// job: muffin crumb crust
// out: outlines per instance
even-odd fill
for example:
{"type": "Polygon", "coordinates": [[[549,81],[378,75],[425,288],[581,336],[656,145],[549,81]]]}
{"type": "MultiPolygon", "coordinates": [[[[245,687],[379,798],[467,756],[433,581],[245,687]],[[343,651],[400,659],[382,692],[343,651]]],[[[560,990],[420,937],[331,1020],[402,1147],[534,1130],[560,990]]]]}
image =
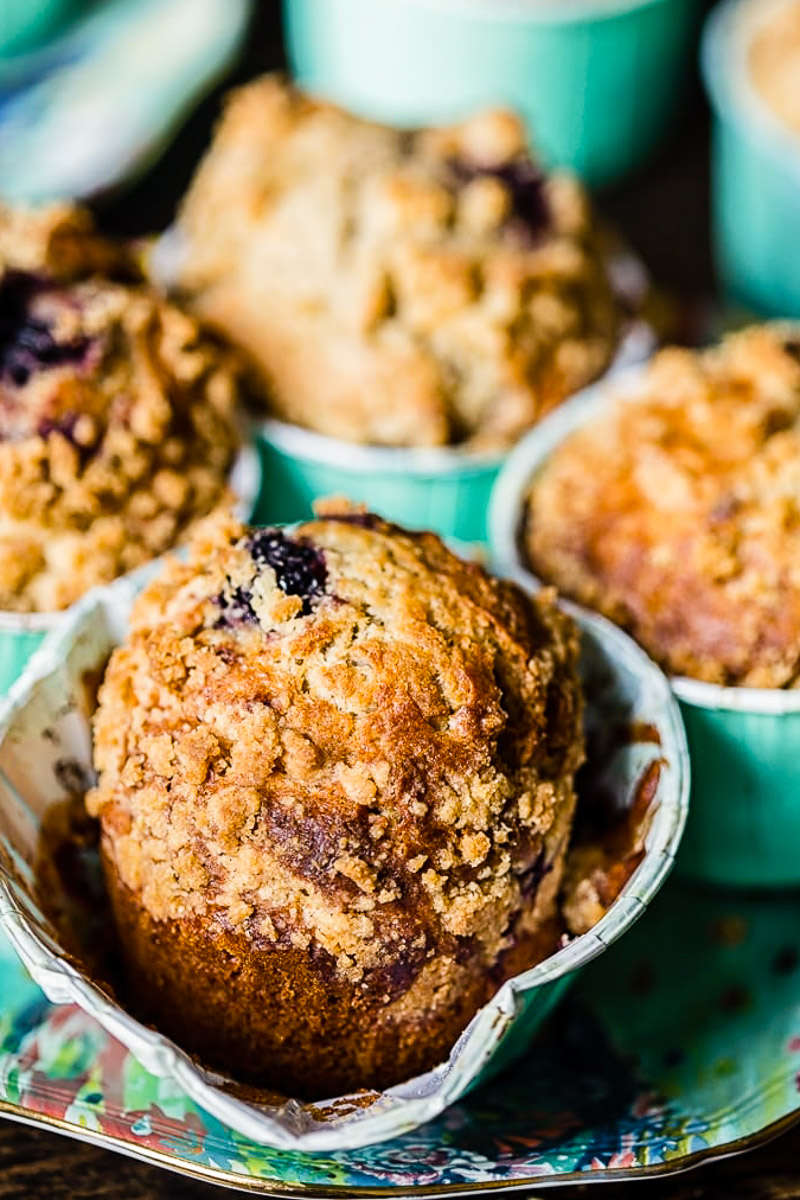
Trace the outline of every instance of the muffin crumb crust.
{"type": "Polygon", "coordinates": [[[247,352],[268,389],[275,414],[329,436],[373,444],[434,446],[459,443],[474,448],[507,446],[542,414],[606,369],[617,345],[623,313],[614,292],[586,196],[577,182],[561,172],[546,176],[528,153],[523,123],[508,112],[486,112],[455,127],[434,130],[400,131],[373,125],[303,95],[274,77],[264,77],[230,96],[214,141],[189,190],[177,224],[186,249],[178,287],[192,308],[247,352]]]}
{"type": "Polygon", "coordinates": [[[195,320],[160,300],[136,276],[136,266],[124,251],[96,235],[84,211],[60,207],[28,211],[0,208],[0,610],[49,611],[65,608],[93,585],[106,582],[172,547],[188,523],[227,498],[225,479],[238,443],[233,417],[238,385],[232,356],[202,335],[195,320]]]}
{"type": "Polygon", "coordinates": [[[754,327],[727,338],[719,347],[700,353],[677,350],[662,351],[646,371],[635,400],[619,402],[559,446],[532,483],[526,512],[525,547],[534,571],[575,599],[604,613],[631,633],[670,672],[721,684],[777,688],[798,686],[800,670],[800,338],[792,326],[754,327]]]}
{"type": "MultiPolygon", "coordinates": [[[[264,1015],[256,1019],[247,1007],[230,1013],[216,1052],[246,1071],[289,1073],[298,1072],[304,1037],[330,1040],[318,1079],[320,1089],[377,1085],[438,1062],[470,1016],[507,976],[552,951],[539,937],[553,916],[575,802],[573,775],[583,756],[576,630],[548,593],[533,599],[453,556],[438,539],[342,511],[285,531],[248,531],[229,518],[207,521],[194,537],[190,562],[173,561],[137,601],[128,640],[112,654],[94,726],[99,782],[87,805],[102,821],[104,853],[124,952],[133,953],[132,976],[152,971],[134,948],[155,936],[203,970],[225,946],[249,972],[264,1015]],[[255,1018],[261,1039],[244,1053],[241,1040],[255,1018]],[[278,1002],[288,987],[296,994],[288,1010],[278,1002]],[[435,1018],[429,1039],[422,1030],[427,1014],[435,1018]]],[[[167,998],[158,1015],[178,1003],[175,979],[164,970],[154,988],[167,998]]],[[[183,1035],[209,1051],[198,1028],[183,1035]]]]}

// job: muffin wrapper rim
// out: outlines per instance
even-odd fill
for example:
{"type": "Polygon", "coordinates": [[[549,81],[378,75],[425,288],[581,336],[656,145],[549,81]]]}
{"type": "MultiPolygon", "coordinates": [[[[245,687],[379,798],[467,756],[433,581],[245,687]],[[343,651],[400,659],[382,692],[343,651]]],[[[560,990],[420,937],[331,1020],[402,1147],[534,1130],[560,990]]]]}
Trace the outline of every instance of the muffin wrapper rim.
{"type": "Polygon", "coordinates": [[[589,19],[599,20],[612,18],[654,6],[666,0],[571,0],[570,5],[564,5],[562,0],[405,0],[409,6],[423,7],[436,11],[451,12],[465,18],[488,21],[506,21],[535,26],[541,24],[569,25],[581,23],[589,19]]]}

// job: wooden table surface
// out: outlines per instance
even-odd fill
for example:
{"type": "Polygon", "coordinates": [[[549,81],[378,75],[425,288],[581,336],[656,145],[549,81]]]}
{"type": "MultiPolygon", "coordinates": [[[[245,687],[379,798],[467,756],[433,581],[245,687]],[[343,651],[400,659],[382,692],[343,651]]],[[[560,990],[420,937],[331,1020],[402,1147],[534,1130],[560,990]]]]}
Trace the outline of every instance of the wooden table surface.
{"type": "MultiPolygon", "coordinates": [[[[677,131],[652,164],[632,180],[597,199],[601,210],[619,225],[659,282],[683,300],[703,303],[714,295],[708,228],[708,117],[696,79],[685,99],[685,115],[677,131]]],[[[220,1194],[220,1190],[57,1135],[0,1120],[0,1200],[100,1200],[198,1200],[220,1194]]],[[[800,1128],[754,1151],[680,1175],[634,1184],[604,1184],[596,1196],[605,1200],[641,1195],[644,1200],[727,1200],[731,1197],[800,1200],[800,1128]]],[[[99,208],[99,219],[110,229],[136,234],[162,227],[170,220],[176,203],[208,138],[223,85],[204,101],[158,164],[130,191],[99,208]]],[[[277,0],[257,0],[257,11],[245,53],[228,84],[282,63],[282,48],[277,0]]],[[[593,1185],[559,1189],[557,1195],[565,1200],[596,1194],[593,1185]]]]}

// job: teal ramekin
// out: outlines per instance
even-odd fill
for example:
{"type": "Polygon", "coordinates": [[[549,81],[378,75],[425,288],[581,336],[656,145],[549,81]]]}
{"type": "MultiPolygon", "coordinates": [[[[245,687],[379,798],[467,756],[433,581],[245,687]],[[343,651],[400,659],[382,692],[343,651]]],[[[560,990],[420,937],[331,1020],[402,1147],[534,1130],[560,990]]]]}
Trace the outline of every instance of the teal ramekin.
{"type": "Polygon", "coordinates": [[[0,0],[0,58],[21,54],[41,46],[58,33],[77,6],[76,0],[0,0]]]}
{"type": "Polygon", "coordinates": [[[20,614],[9,612],[0,612],[0,696],[4,695],[23,670],[32,654],[44,640],[48,633],[57,628],[63,617],[63,613],[30,613],[20,614]]]}
{"type": "MultiPolygon", "coordinates": [[[[508,452],[471,453],[456,446],[424,448],[368,446],[332,438],[273,418],[254,425],[253,436],[261,458],[261,492],[255,515],[257,523],[290,523],[311,517],[313,500],[327,496],[343,496],[408,527],[426,529],[465,543],[485,543],[488,539],[489,496],[508,452]]],[[[650,356],[656,343],[654,332],[642,321],[634,321],[624,335],[605,379],[650,356]]]]}
{"type": "Polygon", "coordinates": [[[546,165],[569,167],[593,185],[610,184],[641,164],[667,130],[684,94],[700,20],[701,0],[283,0],[284,19],[290,65],[299,84],[367,118],[404,126],[435,124],[460,119],[485,106],[510,105],[524,116],[533,142],[546,165]]]}
{"type": "Polygon", "coordinates": [[[729,688],[678,677],[672,681],[684,722],[691,756],[693,801],[676,866],[683,873],[721,884],[741,886],[796,886],[800,881],[800,783],[797,748],[800,743],[800,692],[774,689],[729,688]]]}
{"type": "Polygon", "coordinates": [[[712,157],[712,206],[715,255],[721,284],[732,300],[768,315],[800,317],[800,160],[800,137],[774,115],[750,80],[746,56],[754,30],[788,0],[726,0],[713,11],[704,30],[701,59],[705,83],[714,113],[712,157]]]}
{"type": "MultiPolygon", "coordinates": [[[[670,680],[685,724],[691,762],[691,800],[688,820],[675,868],[700,880],[732,886],[773,887],[800,885],[800,787],[797,764],[797,747],[800,743],[800,691],[727,687],[676,677],[670,680]]],[[[643,368],[633,368],[617,378],[585,389],[544,419],[512,452],[499,475],[491,498],[489,522],[491,559],[496,570],[542,585],[528,566],[522,544],[525,503],[531,481],[556,447],[575,431],[605,411],[611,401],[636,402],[643,368]]]]}
{"type": "Polygon", "coordinates": [[[492,487],[502,465],[502,454],[468,454],[451,447],[424,449],[364,446],[333,439],[294,425],[270,419],[257,426],[257,444],[261,458],[262,487],[256,518],[259,523],[289,523],[310,517],[313,500],[326,496],[343,496],[406,526],[429,529],[464,542],[485,542],[487,538],[487,514],[492,487]]]}

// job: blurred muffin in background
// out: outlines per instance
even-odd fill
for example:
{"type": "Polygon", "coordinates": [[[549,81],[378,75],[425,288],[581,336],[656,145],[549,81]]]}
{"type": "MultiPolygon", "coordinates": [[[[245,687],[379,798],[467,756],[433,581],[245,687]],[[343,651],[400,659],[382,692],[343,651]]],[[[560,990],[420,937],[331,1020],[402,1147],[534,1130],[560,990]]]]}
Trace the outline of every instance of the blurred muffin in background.
{"type": "Polygon", "coordinates": [[[790,0],[777,8],[759,26],[753,36],[748,49],[750,73],[754,84],[775,115],[800,135],[800,0],[790,0]]]}
{"type": "Polygon", "coordinates": [[[719,684],[767,688],[795,688],[800,682],[800,336],[792,326],[754,327],[727,338],[719,347],[700,353],[664,350],[643,373],[635,392],[586,424],[559,445],[532,481],[522,535],[530,564],[539,576],[626,628],[669,672],[719,684]]]}
{"type": "Polygon", "coordinates": [[[169,549],[196,517],[206,514],[227,495],[226,478],[239,444],[233,416],[238,384],[230,355],[202,334],[195,320],[158,298],[140,279],[132,254],[97,235],[89,215],[80,209],[56,207],[26,211],[0,207],[0,609],[20,612],[61,610],[95,584],[106,582],[169,549]]]}
{"type": "Polygon", "coordinates": [[[406,132],[366,123],[267,76],[231,95],[214,141],[189,190],[178,220],[177,288],[193,311],[247,352],[267,387],[274,414],[328,436],[377,445],[505,448],[550,408],[605,371],[617,348],[625,315],[614,290],[586,196],[576,181],[561,172],[546,177],[529,155],[522,121],[507,112],[487,112],[452,128],[406,132]]]}

